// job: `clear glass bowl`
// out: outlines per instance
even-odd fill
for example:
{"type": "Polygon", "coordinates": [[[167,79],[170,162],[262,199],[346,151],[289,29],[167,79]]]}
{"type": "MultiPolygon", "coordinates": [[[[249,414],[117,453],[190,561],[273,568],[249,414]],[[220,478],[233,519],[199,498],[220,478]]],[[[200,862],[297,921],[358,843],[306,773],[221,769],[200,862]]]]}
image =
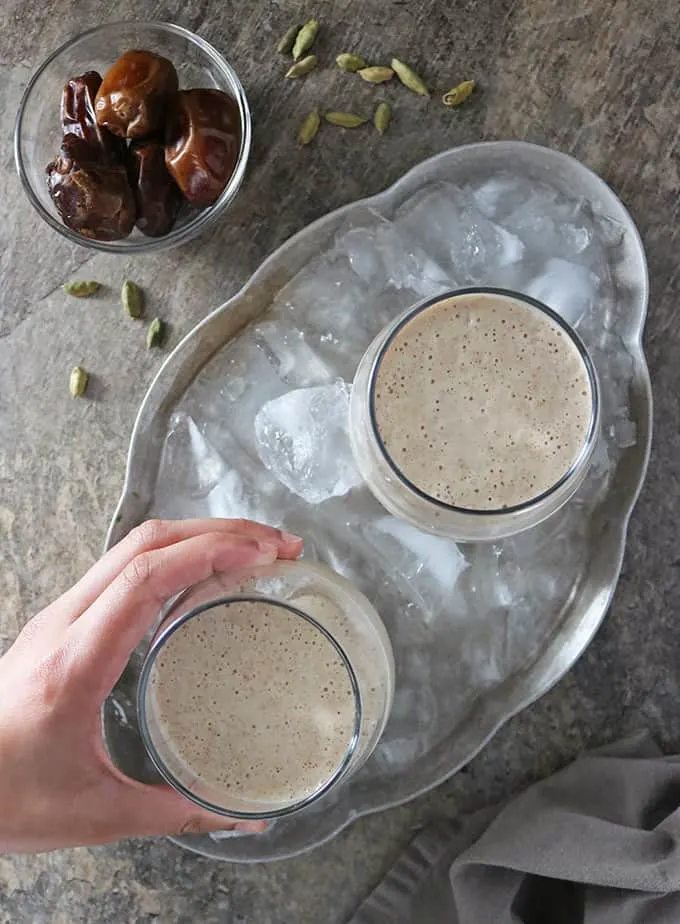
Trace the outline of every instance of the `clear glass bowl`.
{"type": "Polygon", "coordinates": [[[177,25],[158,22],[122,22],[98,26],[71,39],[51,54],[33,75],[23,95],[16,120],[14,148],[17,169],[26,194],[38,213],[52,228],[72,241],[93,249],[119,254],[147,253],[172,247],[191,240],[213,225],[228,208],[243,181],[251,144],[251,123],[249,107],[243,88],[233,69],[217,50],[202,38],[177,25]],[[123,52],[132,48],[144,48],[167,57],[176,66],[182,90],[193,87],[216,88],[231,94],[238,106],[241,125],[241,142],[238,160],[231,179],[215,204],[203,210],[184,208],[171,232],[160,238],[146,237],[135,228],[128,238],[117,241],[98,241],[86,238],[63,224],[48,193],[45,168],[58,152],[61,140],[60,103],[62,88],[68,79],[93,68],[103,74],[123,52]]]}
{"type": "MultiPolygon", "coordinates": [[[[394,660],[389,637],[375,609],[353,585],[326,567],[304,562],[277,561],[273,564],[217,576],[191,588],[170,603],[153,638],[140,675],[137,704],[140,730],[146,749],[161,775],[183,795],[205,808],[227,816],[247,819],[272,818],[290,814],[310,804],[361,768],[378,743],[390,714],[394,690],[394,660]],[[334,763],[332,770],[315,789],[273,799],[247,793],[247,783],[238,789],[221,786],[206,772],[202,780],[199,767],[188,762],[169,731],[169,724],[194,729],[203,724],[182,695],[187,711],[180,721],[164,719],[156,689],[163,662],[158,660],[169,640],[193,619],[198,631],[200,615],[210,613],[217,622],[228,617],[229,605],[258,602],[265,602],[293,627],[296,620],[303,620],[308,639],[317,632],[316,643],[330,655],[333,650],[344,666],[352,693],[354,723],[341,759],[334,763]]],[[[209,750],[211,738],[219,728],[221,735],[239,733],[217,709],[204,730],[209,750]]],[[[272,716],[250,713],[248,721],[267,724],[272,716]]],[[[288,735],[283,723],[271,729],[272,738],[288,735]]],[[[305,757],[293,749],[293,756],[288,755],[288,767],[305,757]]],[[[293,765],[290,779],[303,778],[302,763],[297,771],[293,765]]],[[[189,678],[189,685],[212,682],[198,676],[189,678]]],[[[299,707],[310,709],[317,704],[305,700],[299,707]]],[[[254,657],[257,668],[264,666],[254,657]]],[[[180,649],[169,650],[171,657],[180,649]]]]}
{"type": "Polygon", "coordinates": [[[427,532],[460,541],[493,541],[510,536],[537,525],[555,513],[572,497],[584,480],[599,436],[600,404],[599,388],[595,369],[585,346],[573,329],[551,309],[530,297],[505,290],[487,287],[476,287],[443,293],[406,310],[378,334],[360,361],[354,380],[350,405],[350,438],[357,467],[377,500],[392,514],[427,532]],[[520,504],[499,509],[470,509],[452,506],[426,494],[408,480],[387,452],[378,431],[374,408],[374,396],[376,377],[383,357],[391,341],[416,315],[451,297],[490,294],[521,303],[531,310],[543,313],[563,331],[575,346],[590,384],[591,412],[586,438],[570,467],[560,480],[545,492],[520,504]]]}

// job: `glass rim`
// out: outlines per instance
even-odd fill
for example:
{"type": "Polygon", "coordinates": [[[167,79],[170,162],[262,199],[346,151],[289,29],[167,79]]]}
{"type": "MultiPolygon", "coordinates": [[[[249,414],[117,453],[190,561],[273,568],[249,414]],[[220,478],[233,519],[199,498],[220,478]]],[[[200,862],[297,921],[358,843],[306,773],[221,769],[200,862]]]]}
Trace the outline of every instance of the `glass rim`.
{"type": "MultiPolygon", "coordinates": [[[[154,636],[144,659],[140,673],[137,692],[137,713],[140,732],[145,749],[160,774],[175,790],[202,808],[222,816],[245,820],[273,819],[289,815],[314,803],[329,791],[342,777],[349,766],[358,745],[363,714],[359,684],[353,667],[342,646],[327,629],[312,616],[295,606],[270,595],[251,593],[229,595],[202,603],[173,620],[168,612],[166,619],[171,619],[166,626],[161,625],[154,636]],[[317,789],[302,799],[280,808],[267,811],[249,811],[228,809],[200,797],[181,782],[167,766],[153,742],[147,718],[147,698],[152,670],[158,656],[171,636],[188,621],[215,607],[240,602],[265,603],[276,606],[303,619],[317,629],[334,648],[347,672],[354,700],[354,722],[352,734],[344,757],[328,779],[317,789]]],[[[182,601],[180,595],[174,603],[182,601]]]]}
{"type": "Polygon", "coordinates": [[[584,343],[574,328],[555,311],[537,299],[515,291],[498,287],[484,286],[473,286],[443,292],[425,299],[407,310],[390,331],[374,359],[369,373],[368,386],[368,401],[371,432],[382,457],[399,482],[418,497],[440,510],[477,518],[505,516],[528,511],[537,507],[552,496],[570,480],[589,456],[594,446],[599,426],[600,408],[600,397],[598,380],[593,362],[584,343]],[[588,429],[581,448],[567,470],[557,482],[541,493],[519,504],[498,508],[481,509],[464,507],[447,503],[431,496],[414,484],[398,467],[387,451],[379,431],[375,406],[375,391],[376,379],[384,356],[397,335],[417,316],[440,302],[461,296],[479,294],[495,295],[524,303],[548,317],[567,335],[575,347],[586,370],[590,386],[591,400],[591,414],[588,429]]]}
{"type": "Polygon", "coordinates": [[[245,91],[235,71],[223,55],[203,38],[183,27],[169,22],[149,20],[127,20],[102,24],[81,32],[65,41],[44,60],[33,73],[22,94],[15,122],[13,145],[15,164],[23,189],[32,205],[47,224],[67,239],[84,247],[115,254],[148,253],[174,247],[191,240],[212,226],[235,197],[243,181],[252,143],[252,127],[250,110],[245,91]],[[38,82],[48,67],[63,53],[86,38],[123,28],[138,27],[155,29],[184,39],[201,50],[228,85],[239,111],[241,134],[239,151],[234,172],[219,198],[210,206],[200,210],[194,218],[163,236],[111,242],[88,238],[69,228],[47,209],[34,190],[26,165],[23,150],[23,125],[30,98],[38,82]]]}

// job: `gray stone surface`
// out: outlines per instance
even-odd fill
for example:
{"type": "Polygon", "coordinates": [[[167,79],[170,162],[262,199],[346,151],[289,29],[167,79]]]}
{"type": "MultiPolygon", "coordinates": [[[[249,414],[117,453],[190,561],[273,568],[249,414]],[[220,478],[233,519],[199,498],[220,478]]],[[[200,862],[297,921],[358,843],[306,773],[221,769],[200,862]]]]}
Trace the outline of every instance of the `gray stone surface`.
{"type": "Polygon", "coordinates": [[[656,437],[649,477],[632,521],[624,571],[610,614],[584,658],[552,692],[505,726],[469,767],[433,794],[400,809],[362,820],[329,844],[304,857],[270,866],[236,867],[197,859],[162,841],[58,852],[40,857],[0,858],[0,924],[111,924],[124,921],[262,924],[336,924],[343,921],[420,825],[432,818],[465,812],[508,795],[569,760],[588,743],[600,743],[644,723],[670,748],[680,745],[679,646],[675,607],[680,591],[680,557],[675,548],[680,512],[680,349],[675,335],[680,301],[678,194],[680,190],[680,69],[678,0],[474,0],[319,0],[302,8],[293,3],[123,0],[114,8],[93,0],[48,0],[41,4],[4,0],[0,46],[0,565],[0,644],[6,647],[26,619],[75,579],[96,557],[122,483],[126,450],[134,412],[160,361],[144,349],[142,330],[117,310],[116,289],[128,275],[146,286],[152,305],[172,323],[171,346],[205,314],[235,291],[269,252],[306,223],[344,202],[377,192],[421,159],[455,144],[482,139],[515,138],[545,143],[576,155],[614,185],[638,221],[648,250],[652,288],[646,344],[656,396],[656,437]],[[221,226],[193,245],[158,257],[127,260],[99,255],[68,245],[42,224],[23,197],[12,163],[11,134],[20,93],[34,67],[67,36],[106,19],[167,19],[192,28],[223,49],[241,76],[253,108],[254,153],[246,186],[221,226]],[[393,129],[386,138],[328,131],[302,152],[292,141],[299,119],[318,100],[334,108],[361,106],[374,91],[326,66],[313,79],[294,85],[281,79],[282,63],[270,50],[289,23],[313,12],[324,22],[317,50],[326,64],[341,50],[355,49],[375,60],[397,52],[445,89],[472,74],[483,89],[471,105],[453,112],[399,93],[393,129]],[[87,275],[109,282],[112,289],[90,303],[67,300],[57,287],[87,260],[87,275]],[[96,371],[89,400],[73,402],[66,388],[69,367],[78,361],[96,371]]]}

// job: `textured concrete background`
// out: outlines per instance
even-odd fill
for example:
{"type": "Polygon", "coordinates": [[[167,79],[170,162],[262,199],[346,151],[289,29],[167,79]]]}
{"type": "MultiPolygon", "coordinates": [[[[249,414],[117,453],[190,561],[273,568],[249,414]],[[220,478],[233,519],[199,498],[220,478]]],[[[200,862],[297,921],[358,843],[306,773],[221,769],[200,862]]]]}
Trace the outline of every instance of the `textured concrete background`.
{"type": "Polygon", "coordinates": [[[144,349],[142,334],[117,309],[119,283],[130,275],[149,291],[151,306],[173,323],[170,347],[211,309],[235,292],[267,254],[309,221],[348,201],[377,192],[420,160],[456,144],[483,139],[519,138],[544,143],[576,155],[610,182],[633,212],[648,249],[652,289],[646,344],[656,396],[655,446],[647,485],[632,520],[624,573],[610,614],[587,654],[550,694],[506,726],[470,766],[438,791],[403,808],[360,821],[333,842],[305,857],[261,868],[221,865],[196,858],[163,841],[59,852],[41,857],[0,858],[0,924],[112,924],[116,922],[205,922],[209,924],[336,924],[343,921],[420,825],[431,818],[465,812],[505,796],[569,760],[588,743],[600,743],[641,724],[649,725],[668,748],[680,745],[679,642],[674,609],[680,587],[678,463],[680,459],[680,351],[675,333],[680,302],[678,195],[680,188],[680,5],[673,0],[439,0],[321,0],[306,5],[258,0],[117,3],[4,0],[0,17],[0,487],[0,644],[7,646],[27,617],[74,581],[97,556],[120,489],[133,415],[160,361],[144,349]],[[254,152],[247,184],[223,224],[200,241],[165,256],[124,260],[73,248],[44,226],[23,197],[12,163],[11,136],[20,93],[37,63],[69,35],[107,19],[169,19],[197,31],[225,52],[244,83],[254,113],[254,152]],[[392,131],[386,138],[327,131],[311,148],[299,151],[293,141],[299,119],[318,99],[331,108],[348,108],[370,98],[371,88],[344,79],[329,63],[340,50],[357,50],[371,59],[400,55],[444,88],[473,75],[483,88],[473,104],[452,113],[401,92],[392,131]],[[271,49],[288,24],[314,14],[324,22],[317,49],[327,66],[303,85],[282,81],[282,62],[271,49]],[[110,282],[111,291],[91,303],[75,303],[62,295],[59,284],[87,261],[87,276],[110,282]],[[78,361],[95,370],[89,401],[73,402],[67,394],[68,369],[78,361]]]}

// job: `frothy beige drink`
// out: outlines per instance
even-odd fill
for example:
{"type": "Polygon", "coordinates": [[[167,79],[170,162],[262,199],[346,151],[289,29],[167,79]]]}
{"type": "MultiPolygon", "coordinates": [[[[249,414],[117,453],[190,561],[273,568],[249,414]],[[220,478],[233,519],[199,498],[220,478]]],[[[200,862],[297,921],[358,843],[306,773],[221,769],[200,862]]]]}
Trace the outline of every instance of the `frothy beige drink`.
{"type": "Polygon", "coordinates": [[[486,292],[450,297],[422,310],[398,330],[386,348],[376,372],[373,395],[375,421],[385,452],[396,469],[421,492],[447,505],[474,510],[498,510],[523,504],[547,492],[567,474],[586,443],[593,414],[592,386],[584,360],[572,338],[544,312],[512,297],[486,292]]]}
{"type": "Polygon", "coordinates": [[[301,801],[320,789],[344,762],[355,731],[355,698],[346,665],[331,642],[312,624],[281,605],[262,601],[235,601],[213,607],[188,620],[170,636],[157,657],[149,692],[164,741],[187,776],[231,798],[257,803],[284,803],[301,801]]]}

